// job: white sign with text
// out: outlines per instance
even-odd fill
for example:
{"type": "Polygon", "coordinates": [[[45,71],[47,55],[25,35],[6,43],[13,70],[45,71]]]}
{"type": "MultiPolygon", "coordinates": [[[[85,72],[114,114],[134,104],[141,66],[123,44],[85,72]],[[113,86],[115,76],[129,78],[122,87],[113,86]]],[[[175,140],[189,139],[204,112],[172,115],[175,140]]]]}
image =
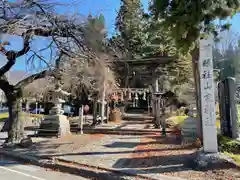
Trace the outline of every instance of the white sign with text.
{"type": "Polygon", "coordinates": [[[213,43],[213,37],[210,36],[208,39],[204,39],[200,40],[200,48],[199,61],[200,83],[201,100],[202,122],[203,141],[204,151],[206,152],[213,153],[218,152],[217,137],[216,117],[215,96],[215,87],[213,73],[212,49],[213,43]]]}

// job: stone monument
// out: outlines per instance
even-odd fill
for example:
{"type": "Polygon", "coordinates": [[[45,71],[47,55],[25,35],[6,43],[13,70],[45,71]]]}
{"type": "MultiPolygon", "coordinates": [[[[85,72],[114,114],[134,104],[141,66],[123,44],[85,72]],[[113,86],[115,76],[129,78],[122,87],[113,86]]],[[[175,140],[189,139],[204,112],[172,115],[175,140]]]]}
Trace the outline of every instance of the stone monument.
{"type": "Polygon", "coordinates": [[[201,103],[201,116],[202,126],[203,142],[204,152],[207,153],[217,153],[218,151],[217,136],[216,117],[215,96],[215,88],[213,72],[213,63],[212,59],[213,59],[212,51],[213,43],[214,43],[212,34],[211,36],[206,39],[202,39],[200,40],[199,51],[200,49],[199,56],[199,65],[200,81],[201,103]]]}
{"type": "Polygon", "coordinates": [[[194,116],[194,111],[192,110],[190,110],[187,115],[188,115],[184,121],[181,128],[181,132],[183,144],[189,144],[187,143],[191,144],[194,143],[197,138],[197,125],[196,121],[197,121],[195,117],[194,116]]]}
{"type": "Polygon", "coordinates": [[[238,127],[237,123],[238,119],[237,114],[236,99],[235,94],[236,96],[236,82],[234,78],[229,77],[224,80],[218,83],[219,101],[220,116],[221,126],[221,133],[224,137],[225,136],[232,138],[238,138],[238,127]]]}
{"type": "Polygon", "coordinates": [[[107,120],[107,110],[106,112],[107,108],[107,101],[106,100],[102,98],[101,100],[98,100],[98,104],[100,105],[100,109],[101,108],[99,113],[100,117],[98,118],[101,122],[101,124],[105,121],[107,120]]]}
{"type": "Polygon", "coordinates": [[[164,94],[161,92],[155,92],[157,93],[153,93],[154,100],[155,104],[155,112],[154,116],[155,126],[156,128],[160,128],[161,126],[162,131],[162,135],[166,136],[166,127],[165,116],[165,112],[162,95],[164,94]]]}
{"type": "Polygon", "coordinates": [[[38,135],[50,136],[54,135],[58,137],[61,137],[71,133],[70,130],[70,124],[67,118],[67,116],[63,115],[64,111],[62,108],[62,104],[66,101],[62,99],[62,98],[71,94],[67,92],[62,90],[60,86],[56,86],[55,90],[54,90],[48,100],[54,103],[54,107],[50,110],[50,114],[46,116],[45,117],[43,121],[41,122],[40,127],[38,133],[38,135]]]}

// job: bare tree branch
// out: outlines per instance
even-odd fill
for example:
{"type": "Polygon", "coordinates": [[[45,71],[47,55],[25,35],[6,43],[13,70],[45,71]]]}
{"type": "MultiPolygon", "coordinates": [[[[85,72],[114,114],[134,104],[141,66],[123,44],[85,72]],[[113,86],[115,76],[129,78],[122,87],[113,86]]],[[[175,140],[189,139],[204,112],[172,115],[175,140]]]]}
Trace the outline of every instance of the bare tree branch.
{"type": "Polygon", "coordinates": [[[19,51],[6,51],[6,48],[5,50],[4,45],[9,45],[9,43],[7,42],[2,43],[0,46],[0,52],[4,54],[5,54],[6,57],[8,61],[4,66],[0,68],[0,76],[4,75],[6,72],[10,70],[12,66],[16,63],[16,58],[17,58],[25,54],[29,51],[30,47],[29,42],[30,38],[30,34],[26,34],[26,36],[24,36],[24,41],[23,48],[19,51]]]}
{"type": "Polygon", "coordinates": [[[24,79],[15,85],[15,88],[23,88],[34,81],[45,77],[48,76],[53,76],[55,75],[55,71],[45,70],[43,71],[42,71],[38,73],[32,75],[24,79]]]}

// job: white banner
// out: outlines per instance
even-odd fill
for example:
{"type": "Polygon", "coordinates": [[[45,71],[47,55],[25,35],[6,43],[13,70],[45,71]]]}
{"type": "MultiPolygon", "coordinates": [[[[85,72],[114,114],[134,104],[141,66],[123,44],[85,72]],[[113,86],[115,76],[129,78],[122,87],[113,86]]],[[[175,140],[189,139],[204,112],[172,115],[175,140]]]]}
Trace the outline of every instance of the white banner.
{"type": "Polygon", "coordinates": [[[213,73],[212,49],[213,43],[213,37],[210,37],[207,39],[200,40],[200,47],[199,62],[198,67],[199,65],[200,79],[200,84],[201,100],[202,122],[203,141],[204,151],[207,152],[214,153],[218,151],[217,138],[216,116],[215,97],[215,87],[213,73]]]}

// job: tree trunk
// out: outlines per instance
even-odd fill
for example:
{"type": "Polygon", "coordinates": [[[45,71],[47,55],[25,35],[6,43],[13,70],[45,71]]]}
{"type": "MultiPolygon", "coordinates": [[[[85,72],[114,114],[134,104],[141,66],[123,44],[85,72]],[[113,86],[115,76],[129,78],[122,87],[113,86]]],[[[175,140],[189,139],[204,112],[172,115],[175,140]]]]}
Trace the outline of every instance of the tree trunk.
{"type": "Polygon", "coordinates": [[[26,100],[25,105],[25,111],[28,112],[29,112],[29,102],[30,101],[26,100]]]}
{"type": "Polygon", "coordinates": [[[200,74],[198,66],[199,58],[199,49],[197,46],[192,52],[192,62],[193,74],[195,86],[196,101],[197,115],[197,134],[200,139],[202,139],[202,124],[201,107],[201,100],[200,83],[200,74]]]}
{"type": "Polygon", "coordinates": [[[9,117],[9,124],[8,137],[6,143],[16,144],[21,142],[20,141],[25,137],[24,130],[24,124],[22,115],[21,98],[12,96],[13,97],[7,97],[8,99],[9,117]]]}

